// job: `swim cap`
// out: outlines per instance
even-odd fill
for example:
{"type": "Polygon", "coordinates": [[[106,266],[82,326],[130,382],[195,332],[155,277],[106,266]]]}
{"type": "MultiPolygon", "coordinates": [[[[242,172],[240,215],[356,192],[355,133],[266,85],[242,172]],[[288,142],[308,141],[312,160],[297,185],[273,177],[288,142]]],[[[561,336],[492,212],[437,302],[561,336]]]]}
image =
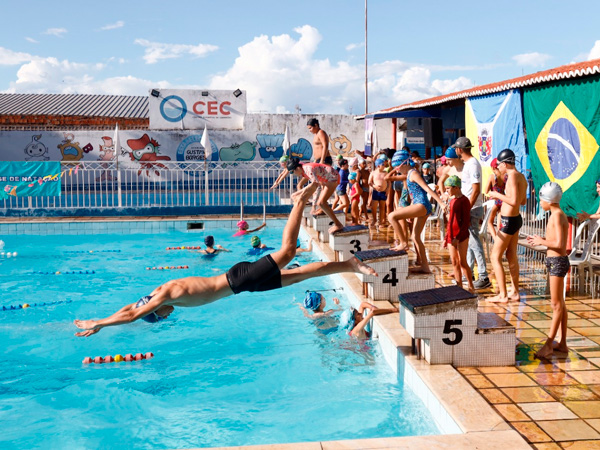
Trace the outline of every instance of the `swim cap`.
{"type": "Polygon", "coordinates": [[[292,158],[287,161],[286,167],[289,172],[291,172],[295,171],[295,169],[299,167],[300,163],[300,160],[297,158],[292,158]]]}
{"type": "Polygon", "coordinates": [[[261,241],[259,237],[257,236],[253,236],[251,239],[251,244],[253,248],[255,248],[261,245],[261,241]]]}
{"type": "Polygon", "coordinates": [[[205,245],[209,247],[213,247],[214,243],[214,237],[211,235],[207,236],[206,236],[204,240],[205,245]]]}
{"type": "Polygon", "coordinates": [[[338,160],[344,159],[343,155],[342,154],[338,154],[337,156],[336,154],[336,159],[340,159],[338,160]]]}
{"type": "Polygon", "coordinates": [[[460,188],[461,186],[461,180],[458,176],[454,175],[452,175],[447,178],[444,183],[445,186],[457,187],[460,188]]]}
{"type": "Polygon", "coordinates": [[[410,153],[406,150],[401,150],[396,152],[395,153],[391,162],[392,167],[397,167],[403,164],[410,159],[410,153]]]}
{"type": "Polygon", "coordinates": [[[280,163],[286,162],[290,159],[288,155],[283,155],[279,160],[280,163]]]}
{"type": "Polygon", "coordinates": [[[446,163],[446,158],[445,156],[441,156],[440,161],[442,165],[445,165],[446,163]]]}
{"type": "Polygon", "coordinates": [[[356,180],[358,175],[356,172],[351,172],[348,177],[349,180],[356,180]]]}
{"type": "Polygon", "coordinates": [[[387,161],[389,159],[386,154],[381,153],[383,154],[378,155],[377,159],[382,159],[380,160],[387,161]]]}
{"type": "Polygon", "coordinates": [[[241,220],[237,223],[237,227],[240,229],[241,229],[245,230],[249,228],[249,226],[247,222],[243,220],[241,220]]]}
{"type": "Polygon", "coordinates": [[[358,160],[358,164],[365,164],[366,162],[366,160],[364,158],[360,157],[358,157],[357,160],[358,160]]]}
{"type": "Polygon", "coordinates": [[[459,148],[463,149],[468,148],[472,148],[472,145],[470,140],[466,137],[459,137],[456,141],[454,145],[451,147],[455,148],[459,148]]]}
{"type": "Polygon", "coordinates": [[[497,160],[498,164],[502,163],[515,164],[515,154],[512,150],[508,149],[503,149],[500,153],[497,158],[497,160]]]}
{"type": "MultiPolygon", "coordinates": [[[[163,319],[164,318],[155,313],[157,312],[153,312],[145,316],[141,319],[149,323],[155,323],[163,319]]],[[[138,300],[135,307],[138,308],[146,304],[150,301],[152,297],[150,296],[145,296],[138,300]]]]}
{"type": "Polygon", "coordinates": [[[379,159],[376,159],[374,163],[375,167],[378,167],[383,165],[385,160],[377,158],[379,159]]]}
{"type": "Polygon", "coordinates": [[[423,168],[431,168],[431,164],[428,163],[424,163],[422,167],[423,168]]]}
{"type": "Polygon", "coordinates": [[[452,159],[456,159],[459,158],[454,147],[449,147],[446,151],[444,156],[448,159],[448,158],[452,159]]]}
{"type": "Polygon", "coordinates": [[[349,163],[350,167],[353,167],[358,166],[358,158],[353,158],[349,163]]]}
{"type": "Polygon", "coordinates": [[[600,177],[596,182],[596,184],[600,184],[600,177]]]}
{"type": "Polygon", "coordinates": [[[561,187],[558,183],[554,182],[547,182],[542,186],[540,190],[539,195],[540,200],[543,200],[550,203],[560,203],[562,196],[563,192],[561,187]]]}
{"type": "Polygon", "coordinates": [[[495,158],[491,161],[490,166],[493,169],[497,169],[498,167],[498,162],[497,158],[495,158]]]}
{"type": "Polygon", "coordinates": [[[305,293],[304,304],[305,308],[315,311],[318,309],[321,303],[321,294],[311,291],[309,291],[305,293]]]}

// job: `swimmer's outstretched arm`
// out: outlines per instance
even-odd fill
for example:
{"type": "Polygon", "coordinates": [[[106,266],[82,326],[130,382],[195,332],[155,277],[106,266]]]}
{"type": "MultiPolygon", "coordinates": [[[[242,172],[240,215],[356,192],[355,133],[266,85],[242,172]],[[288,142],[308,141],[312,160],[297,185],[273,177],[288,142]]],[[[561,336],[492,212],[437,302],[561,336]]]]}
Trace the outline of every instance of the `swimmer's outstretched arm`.
{"type": "Polygon", "coordinates": [[[220,245],[215,245],[217,246],[215,247],[221,251],[227,252],[231,252],[231,250],[225,248],[220,245]]]}
{"type": "Polygon", "coordinates": [[[146,304],[138,308],[135,307],[136,303],[132,303],[125,306],[112,315],[106,318],[98,320],[75,320],[74,323],[77,327],[85,331],[75,333],[76,336],[83,337],[88,337],[98,332],[103,328],[109,326],[113,326],[130,323],[155,311],[161,306],[166,299],[165,290],[157,294],[146,304]]]}
{"type": "Polygon", "coordinates": [[[262,223],[263,224],[256,228],[252,230],[247,230],[247,233],[250,233],[258,231],[267,226],[266,221],[262,223]]]}

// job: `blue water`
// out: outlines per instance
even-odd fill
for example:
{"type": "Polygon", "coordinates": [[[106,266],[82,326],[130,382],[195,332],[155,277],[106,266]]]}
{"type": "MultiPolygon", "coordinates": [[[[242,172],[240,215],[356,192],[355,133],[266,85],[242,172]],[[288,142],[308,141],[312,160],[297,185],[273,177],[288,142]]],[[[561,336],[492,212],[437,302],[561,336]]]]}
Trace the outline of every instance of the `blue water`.
{"type": "MultiPolygon", "coordinates": [[[[5,251],[18,252],[17,258],[0,258],[0,341],[3,347],[0,362],[0,448],[181,448],[242,445],[431,434],[439,433],[423,403],[407,388],[403,387],[380,353],[376,340],[365,344],[349,338],[343,331],[323,332],[304,316],[297,305],[306,289],[339,289],[333,278],[315,279],[277,291],[233,296],[200,308],[177,309],[167,321],[152,325],[142,321],[104,329],[89,338],[76,338],[73,320],[106,317],[171,278],[193,275],[208,276],[219,273],[241,259],[249,246],[249,237],[231,238],[232,230],[211,231],[217,242],[234,251],[208,260],[189,250],[165,251],[165,247],[202,244],[206,232],[174,232],[152,235],[5,236],[5,251]],[[83,365],[82,358],[153,351],[155,358],[139,362],[83,365]],[[2,306],[45,302],[64,302],[4,312],[2,306]],[[146,266],[189,265],[190,270],[146,271],[146,266]],[[93,270],[95,274],[41,275],[32,272],[63,272],[93,270]]],[[[260,236],[265,244],[278,248],[282,227],[272,222],[260,236]]],[[[343,291],[337,291],[343,305],[349,305],[343,291]]],[[[301,258],[300,263],[307,263],[313,256],[301,258]]]]}

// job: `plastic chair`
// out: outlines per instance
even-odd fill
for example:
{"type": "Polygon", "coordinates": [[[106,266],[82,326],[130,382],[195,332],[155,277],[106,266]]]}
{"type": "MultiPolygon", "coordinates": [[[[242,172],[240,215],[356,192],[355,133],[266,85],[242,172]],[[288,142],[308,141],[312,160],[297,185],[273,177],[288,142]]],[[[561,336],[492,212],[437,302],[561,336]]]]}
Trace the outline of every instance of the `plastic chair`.
{"type": "Polygon", "coordinates": [[[581,223],[577,229],[572,251],[569,255],[569,261],[572,267],[577,267],[578,273],[579,293],[583,293],[585,290],[585,271],[588,270],[592,271],[591,254],[592,256],[592,246],[600,229],[600,219],[591,219],[581,223]],[[581,250],[579,250],[584,232],[588,227],[587,238],[581,250]]]}
{"type": "Polygon", "coordinates": [[[483,219],[483,223],[480,229],[479,234],[480,239],[485,242],[487,256],[490,257],[489,248],[490,243],[489,237],[487,231],[489,219],[493,209],[494,203],[495,205],[495,200],[491,199],[483,203],[484,213],[483,219]]]}
{"type": "MultiPolygon", "coordinates": [[[[440,229],[440,238],[443,242],[444,239],[445,231],[443,216],[444,214],[444,210],[437,202],[433,208],[432,214],[428,217],[424,228],[423,229],[421,237],[422,241],[425,242],[425,232],[428,226],[432,226],[436,221],[440,229]]],[[[436,186],[433,182],[427,185],[434,191],[436,186]]],[[[433,198],[427,193],[428,200],[431,202],[433,198]]]]}

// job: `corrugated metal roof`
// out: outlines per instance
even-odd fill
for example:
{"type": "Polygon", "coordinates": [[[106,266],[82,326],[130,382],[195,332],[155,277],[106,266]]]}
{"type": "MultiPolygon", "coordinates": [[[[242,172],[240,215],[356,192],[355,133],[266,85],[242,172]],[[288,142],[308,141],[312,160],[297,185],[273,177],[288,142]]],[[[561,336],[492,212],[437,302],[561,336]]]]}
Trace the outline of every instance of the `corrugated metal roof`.
{"type": "MultiPolygon", "coordinates": [[[[449,94],[434,97],[370,113],[367,115],[393,112],[416,108],[421,108],[440,104],[469,97],[491,94],[513,89],[537,85],[559,80],[564,79],[576,78],[600,73],[600,59],[566,65],[524,76],[503,81],[479,86],[449,94]]],[[[364,114],[356,118],[365,118],[364,114]]]]}
{"type": "Polygon", "coordinates": [[[148,118],[149,105],[147,96],[101,95],[73,94],[0,94],[0,115],[39,115],[62,116],[108,117],[121,118],[148,118]]]}

